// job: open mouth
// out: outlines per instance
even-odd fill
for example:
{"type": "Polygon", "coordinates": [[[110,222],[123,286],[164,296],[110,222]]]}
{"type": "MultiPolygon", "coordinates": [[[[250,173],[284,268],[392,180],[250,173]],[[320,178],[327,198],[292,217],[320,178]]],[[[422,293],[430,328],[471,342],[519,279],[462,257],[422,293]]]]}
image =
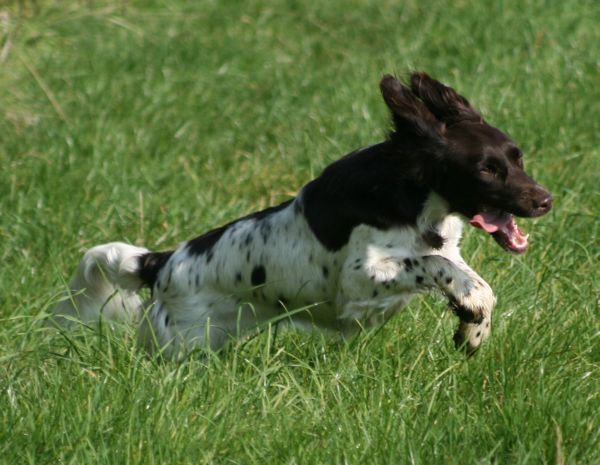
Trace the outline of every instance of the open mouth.
{"type": "Polygon", "coordinates": [[[498,211],[491,211],[489,212],[482,212],[473,216],[469,223],[474,226],[483,230],[492,235],[496,241],[505,249],[512,252],[519,253],[525,252],[528,246],[528,235],[523,234],[514,219],[513,215],[506,212],[498,211]]]}

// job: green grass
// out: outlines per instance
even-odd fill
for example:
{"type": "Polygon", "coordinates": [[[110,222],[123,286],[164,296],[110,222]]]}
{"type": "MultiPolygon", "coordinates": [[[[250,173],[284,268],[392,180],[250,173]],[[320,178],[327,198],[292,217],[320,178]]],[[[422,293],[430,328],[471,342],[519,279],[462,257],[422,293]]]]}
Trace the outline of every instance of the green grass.
{"type": "Polygon", "coordinates": [[[600,464],[600,275],[599,102],[600,10],[595,0],[408,1],[123,1],[119,2],[22,0],[0,6],[0,463],[211,464],[600,464]],[[492,338],[477,356],[467,361],[452,348],[453,321],[441,300],[420,298],[383,329],[344,343],[310,334],[264,334],[223,354],[174,363],[153,361],[135,348],[133,328],[62,334],[44,327],[42,321],[86,247],[116,239],[163,250],[245,213],[286,200],[331,161],[352,149],[381,140],[389,123],[377,88],[381,74],[421,68],[458,88],[493,122],[521,143],[530,172],[554,193],[557,207],[545,219],[520,222],[531,235],[531,250],[522,257],[510,256],[473,228],[464,241],[465,258],[489,281],[499,297],[492,338]]]}

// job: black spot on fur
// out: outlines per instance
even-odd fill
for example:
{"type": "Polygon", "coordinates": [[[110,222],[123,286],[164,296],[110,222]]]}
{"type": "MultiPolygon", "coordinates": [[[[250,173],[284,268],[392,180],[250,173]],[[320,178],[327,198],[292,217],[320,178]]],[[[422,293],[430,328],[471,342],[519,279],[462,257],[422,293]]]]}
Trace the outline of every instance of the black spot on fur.
{"type": "Polygon", "coordinates": [[[266,271],[264,267],[265,266],[259,265],[254,267],[251,273],[251,282],[253,286],[263,285],[266,281],[266,271]]]}
{"type": "Polygon", "coordinates": [[[271,231],[271,226],[267,219],[266,219],[261,222],[260,227],[260,233],[264,244],[266,245],[268,241],[271,231]]]}
{"type": "Polygon", "coordinates": [[[329,270],[327,266],[323,265],[322,269],[323,275],[326,278],[328,278],[329,272],[329,270]]]}
{"type": "Polygon", "coordinates": [[[288,206],[293,200],[288,200],[279,205],[268,208],[258,212],[253,213],[229,223],[225,225],[207,232],[204,234],[188,242],[188,249],[191,254],[195,255],[199,255],[208,251],[211,249],[227,230],[241,221],[253,219],[258,221],[272,214],[282,210],[288,206]]]}
{"type": "Polygon", "coordinates": [[[149,287],[153,288],[159,272],[166,263],[173,253],[171,250],[166,252],[151,252],[138,257],[138,265],[140,270],[138,274],[142,282],[149,287]]]}
{"type": "Polygon", "coordinates": [[[250,261],[250,254],[251,256],[249,249],[246,254],[246,262],[249,263],[250,261]]]}
{"type": "Polygon", "coordinates": [[[424,280],[424,277],[419,275],[417,276],[416,276],[415,280],[417,284],[422,284],[424,280]]]}
{"type": "Polygon", "coordinates": [[[173,269],[171,267],[167,276],[166,282],[164,283],[163,292],[167,292],[170,285],[171,280],[172,276],[173,269]]]}
{"type": "Polygon", "coordinates": [[[213,252],[211,251],[209,251],[206,256],[206,264],[209,264],[211,261],[213,257],[213,252]]]}
{"type": "Polygon", "coordinates": [[[461,321],[468,323],[481,324],[484,318],[481,311],[477,312],[479,316],[476,316],[474,312],[461,306],[455,301],[450,301],[450,306],[454,313],[459,317],[461,321]]]}
{"type": "Polygon", "coordinates": [[[378,296],[378,292],[377,289],[374,289],[372,294],[372,298],[376,298],[378,296]]]}
{"type": "Polygon", "coordinates": [[[476,333],[476,337],[480,337],[481,335],[481,331],[479,331],[476,333]]]}
{"type": "Polygon", "coordinates": [[[413,267],[412,263],[410,258],[406,258],[403,260],[405,267],[406,271],[408,272],[412,271],[413,267]]]}
{"type": "Polygon", "coordinates": [[[166,326],[170,325],[169,324],[169,314],[167,313],[165,313],[164,324],[166,326]]]}
{"type": "Polygon", "coordinates": [[[356,265],[355,267],[354,265],[354,270],[358,270],[361,269],[361,265],[356,265]]]}
{"type": "Polygon", "coordinates": [[[465,342],[464,335],[458,329],[454,334],[453,338],[455,345],[456,348],[466,350],[468,354],[469,353],[469,349],[465,346],[465,342]]]}
{"type": "Polygon", "coordinates": [[[226,230],[227,226],[223,226],[223,227],[210,231],[188,242],[189,251],[193,255],[198,255],[202,254],[211,250],[214,245],[219,240],[226,230]]]}
{"type": "Polygon", "coordinates": [[[427,245],[436,250],[437,250],[443,247],[445,239],[435,231],[431,230],[427,230],[422,234],[422,238],[427,245]]]}
{"type": "Polygon", "coordinates": [[[279,303],[282,305],[287,308],[289,306],[289,302],[284,296],[280,294],[277,299],[278,303],[279,303]]]}
{"type": "Polygon", "coordinates": [[[447,277],[445,280],[445,283],[449,285],[450,284],[452,283],[453,279],[451,277],[447,277]]]}
{"type": "Polygon", "coordinates": [[[237,272],[235,276],[235,281],[236,283],[240,283],[242,279],[242,275],[241,272],[237,272]]]}

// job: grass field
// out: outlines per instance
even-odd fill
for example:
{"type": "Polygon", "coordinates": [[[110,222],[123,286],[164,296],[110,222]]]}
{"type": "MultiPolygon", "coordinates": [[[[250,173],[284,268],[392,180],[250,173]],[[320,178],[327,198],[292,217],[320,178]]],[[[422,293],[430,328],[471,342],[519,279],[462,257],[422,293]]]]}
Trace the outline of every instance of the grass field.
{"type": "Polygon", "coordinates": [[[2,464],[484,464],[600,464],[600,185],[600,8],[595,0],[407,1],[87,1],[6,0],[0,4],[0,458],[2,464]],[[523,147],[529,171],[555,194],[555,209],[544,219],[520,222],[530,234],[531,249],[523,256],[508,256],[485,235],[469,228],[464,243],[464,257],[491,283],[499,298],[492,339],[469,361],[453,350],[453,318],[439,299],[422,297],[378,333],[365,334],[345,343],[310,334],[264,334],[223,354],[176,363],[151,360],[134,347],[133,328],[60,334],[43,326],[43,320],[85,248],[114,239],[163,250],[245,213],[286,200],[330,162],[355,148],[382,140],[389,123],[378,90],[379,77],[388,72],[404,73],[409,69],[422,69],[449,83],[470,98],[490,122],[506,130],[523,147]]]}

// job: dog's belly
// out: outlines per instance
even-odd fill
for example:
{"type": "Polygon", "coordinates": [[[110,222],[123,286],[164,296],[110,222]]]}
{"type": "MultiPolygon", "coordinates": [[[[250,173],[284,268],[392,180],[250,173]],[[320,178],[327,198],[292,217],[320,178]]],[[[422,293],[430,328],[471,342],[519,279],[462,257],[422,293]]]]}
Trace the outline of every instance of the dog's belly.
{"type": "Polygon", "coordinates": [[[315,251],[308,254],[296,255],[293,260],[266,260],[264,273],[266,280],[253,285],[252,278],[255,265],[251,263],[236,263],[223,266],[221,274],[214,273],[209,280],[206,275],[198,287],[195,280],[195,260],[191,256],[188,263],[183,260],[174,265],[170,281],[166,278],[154,291],[154,303],[148,318],[160,347],[169,347],[165,353],[169,356],[187,352],[194,347],[208,346],[216,349],[221,347],[230,339],[241,337],[266,328],[271,325],[329,332],[340,331],[340,325],[335,304],[337,285],[337,270],[333,262],[339,258],[331,254],[319,254],[315,251]]]}
{"type": "Polygon", "coordinates": [[[340,331],[340,321],[334,305],[329,301],[321,299],[310,304],[302,303],[301,299],[289,302],[273,301],[264,298],[270,294],[267,289],[260,294],[249,292],[231,294],[219,290],[206,288],[198,292],[181,295],[159,296],[149,306],[140,328],[140,339],[151,351],[155,346],[162,347],[162,353],[168,357],[175,357],[190,352],[194,347],[218,349],[224,346],[229,340],[249,335],[272,327],[293,328],[312,331],[316,330],[331,333],[340,331]]]}

